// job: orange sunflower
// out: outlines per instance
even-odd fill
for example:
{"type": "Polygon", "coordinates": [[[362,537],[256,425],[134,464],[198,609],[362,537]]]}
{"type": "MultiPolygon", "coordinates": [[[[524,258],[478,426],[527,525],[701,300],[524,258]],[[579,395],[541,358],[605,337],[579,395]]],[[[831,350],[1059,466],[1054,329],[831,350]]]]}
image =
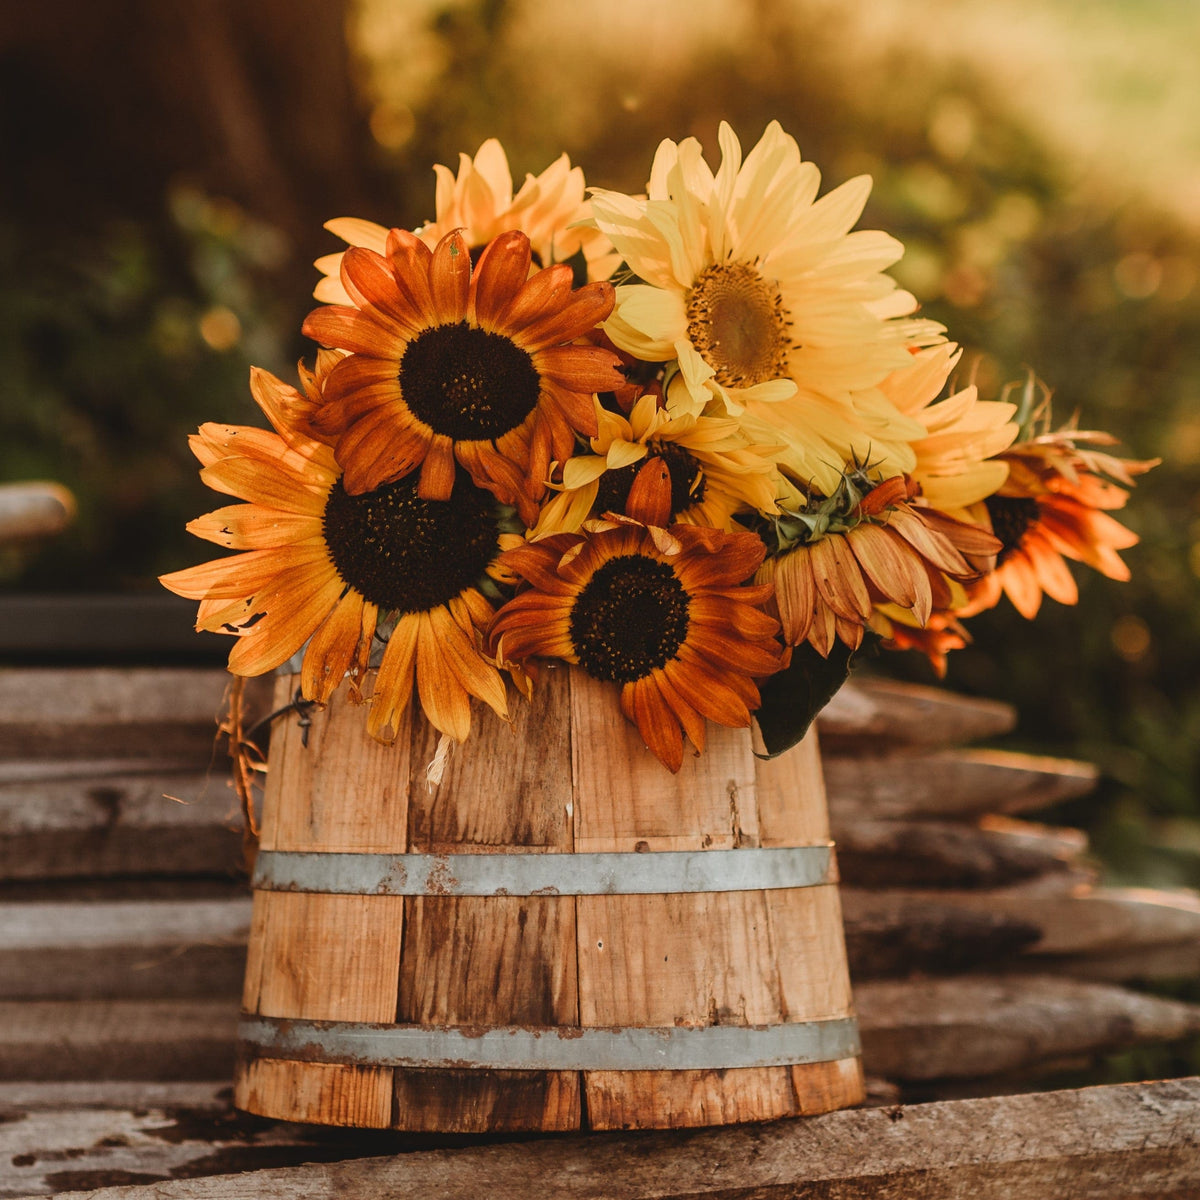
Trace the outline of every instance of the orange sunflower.
{"type": "Polygon", "coordinates": [[[1031,620],[1039,611],[1044,594],[1068,606],[1078,601],[1078,587],[1065,559],[1082,561],[1113,580],[1128,580],[1131,572],[1117,552],[1138,544],[1139,537],[1106,512],[1124,507],[1136,476],[1150,470],[1159,460],[1125,461],[1094,447],[1114,445],[1115,439],[1100,431],[1079,431],[1070,427],[1021,442],[999,457],[1010,467],[1005,485],[983,502],[988,522],[1002,545],[995,569],[970,585],[960,615],[969,616],[995,606],[1004,593],[1023,616],[1031,620]]]}
{"type": "MultiPolygon", "coordinates": [[[[433,167],[436,176],[435,219],[414,231],[432,249],[447,232],[461,228],[473,252],[503,232],[516,229],[528,235],[538,268],[567,260],[582,250],[591,280],[607,279],[621,261],[606,238],[597,230],[578,224],[592,213],[586,197],[583,171],[564,154],[537,176],[527,175],[516,194],[506,154],[499,141],[490,137],[480,147],[473,158],[460,153],[458,175],[440,163],[433,167]]],[[[339,218],[326,223],[325,228],[351,246],[365,247],[385,254],[388,228],[357,218],[339,218]]],[[[317,300],[345,304],[353,303],[339,278],[343,251],[321,257],[314,264],[323,275],[313,294],[317,300]]]]}
{"type": "Polygon", "coordinates": [[[760,583],[772,583],[785,643],[794,647],[807,641],[826,658],[837,639],[856,650],[878,605],[894,605],[915,627],[925,628],[935,610],[948,610],[964,598],[956,582],[977,578],[1001,545],[986,529],[913,502],[911,482],[901,475],[874,483],[860,471],[848,472],[834,496],[804,512],[773,521],[778,553],[764,561],[755,578],[760,583]]]}
{"type": "Polygon", "coordinates": [[[700,526],[675,525],[668,530],[624,520],[590,522],[581,533],[556,535],[506,552],[502,561],[530,585],[498,611],[488,633],[488,644],[502,661],[548,656],[581,665],[594,678],[620,684],[620,710],[635,724],[649,749],[674,773],[682,764],[684,733],[698,750],[704,750],[706,719],[728,726],[747,727],[760,699],[755,680],[779,669],[781,649],[776,639],[777,622],[760,610],[771,589],[743,584],[761,560],[765,549],[756,534],[727,534],[700,526]]]}
{"type": "Polygon", "coordinates": [[[622,385],[615,356],[599,346],[570,344],[593,329],[612,310],[613,288],[602,281],[572,290],[572,269],[560,264],[530,276],[530,240],[520,232],[504,233],[487,246],[474,269],[461,231],[449,232],[432,251],[414,234],[394,229],[388,236],[386,255],[354,247],[343,256],[342,278],[355,306],[327,305],[310,313],[303,332],[326,345],[351,352],[331,369],[316,427],[334,437],[347,491],[356,495],[420,470],[416,493],[425,500],[448,500],[454,485],[456,458],[478,484],[519,509],[526,524],[533,524],[551,460],[569,457],[577,434],[596,434],[592,394],[622,385]]]}
{"type": "Polygon", "coordinates": [[[510,579],[496,561],[502,549],[523,539],[502,531],[495,499],[459,471],[448,500],[423,500],[410,477],[353,496],[346,490],[331,447],[300,434],[287,417],[307,410],[306,398],[266,372],[257,372],[252,390],[275,430],[205,424],[191,442],[208,486],[248,502],[218,509],[188,524],[193,534],[239,553],[160,577],[163,584],[175,593],[200,601],[196,629],[236,635],[228,669],[239,675],[258,675],[277,668],[305,646],[301,671],[302,695],[324,704],[348,674],[358,687],[364,677],[375,640],[387,636],[366,719],[370,734],[390,741],[416,687],[424,713],[439,731],[462,741],[469,732],[471,695],[507,715],[505,687],[499,671],[480,651],[481,632],[493,615],[488,578],[510,579]]]}

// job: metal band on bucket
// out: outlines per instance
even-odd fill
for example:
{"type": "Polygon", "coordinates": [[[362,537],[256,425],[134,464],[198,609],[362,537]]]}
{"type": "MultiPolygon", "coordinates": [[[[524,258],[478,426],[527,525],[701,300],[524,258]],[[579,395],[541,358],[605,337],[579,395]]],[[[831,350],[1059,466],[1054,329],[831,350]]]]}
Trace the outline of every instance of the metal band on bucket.
{"type": "Polygon", "coordinates": [[[773,1067],[833,1061],[859,1056],[861,1049],[856,1020],[852,1017],[759,1026],[581,1028],[575,1027],[496,1027],[487,1030],[243,1016],[238,1027],[241,1041],[267,1057],[306,1062],[415,1068],[572,1071],[649,1070],[694,1070],[773,1067]]]}
{"type": "Polygon", "coordinates": [[[831,843],[809,846],[696,851],[520,854],[388,854],[259,851],[252,884],[258,890],[364,895],[438,895],[457,896],[610,895],[724,892],[801,888],[836,882],[831,843]]]}

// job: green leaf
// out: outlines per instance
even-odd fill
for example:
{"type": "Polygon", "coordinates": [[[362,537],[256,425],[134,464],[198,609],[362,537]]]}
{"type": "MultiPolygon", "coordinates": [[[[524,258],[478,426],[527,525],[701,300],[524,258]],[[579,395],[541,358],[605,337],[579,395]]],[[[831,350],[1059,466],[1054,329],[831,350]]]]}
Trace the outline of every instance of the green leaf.
{"type": "Polygon", "coordinates": [[[770,678],[760,690],[761,704],[755,715],[766,751],[760,758],[773,758],[789,750],[803,738],[815,718],[847,679],[855,652],[836,639],[827,659],[823,658],[808,642],[794,649],[790,665],[770,678]]]}

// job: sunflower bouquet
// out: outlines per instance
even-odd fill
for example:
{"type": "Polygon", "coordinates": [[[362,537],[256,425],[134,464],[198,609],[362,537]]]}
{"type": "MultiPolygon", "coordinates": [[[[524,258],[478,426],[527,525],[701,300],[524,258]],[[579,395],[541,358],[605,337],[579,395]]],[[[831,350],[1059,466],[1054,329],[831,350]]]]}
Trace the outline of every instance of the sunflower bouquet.
{"type": "Polygon", "coordinates": [[[687,742],[702,752],[707,722],[747,727],[756,716],[768,753],[792,746],[841,682],[864,638],[923,652],[942,674],[947,653],[968,641],[962,619],[1008,597],[1029,618],[1045,593],[1065,604],[1077,599],[1068,557],[1120,580],[1129,574],[1118,553],[1138,539],[1110,515],[1150,463],[1114,458],[1106,434],[1050,426],[1048,398],[1036,383],[986,402],[971,384],[948,387],[961,353],[886,273],[903,249],[888,233],[856,229],[871,183],[858,177],[818,198],[820,174],[775,122],[745,157],[731,128],[720,126],[721,165],[714,173],[695,138],[659,145],[644,196],[591,189],[565,155],[515,192],[504,151],[493,139],[454,171],[437,166],[436,219],[412,231],[343,218],[326,226],[347,248],[318,260],[317,306],[302,328],[320,347],[294,387],[256,368],[250,390],[272,429],[205,424],[190,441],[210,487],[242,501],[199,517],[188,529],[237,553],[162,577],[168,589],[200,601],[196,628],[235,635],[228,668],[238,676],[271,672],[299,653],[302,697],[322,705],[343,685],[364,704],[369,734],[387,742],[413,699],[444,738],[465,740],[475,698],[505,718],[549,662],[565,661],[614,686],[614,701],[665,767],[679,770],[687,742]]]}

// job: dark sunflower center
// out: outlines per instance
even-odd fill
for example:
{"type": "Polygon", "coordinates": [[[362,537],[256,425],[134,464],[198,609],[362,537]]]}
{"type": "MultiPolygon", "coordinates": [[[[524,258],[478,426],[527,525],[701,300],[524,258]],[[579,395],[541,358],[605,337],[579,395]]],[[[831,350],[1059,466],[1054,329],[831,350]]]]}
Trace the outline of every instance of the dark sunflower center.
{"type": "Polygon", "coordinates": [[[465,321],[424,329],[407,346],[399,363],[398,378],[402,397],[414,416],[435,431],[457,441],[494,440],[518,427],[536,407],[540,391],[540,377],[529,354],[506,336],[470,326],[465,321]]]}
{"type": "Polygon", "coordinates": [[[576,599],[570,618],[570,637],[581,664],[595,679],[622,683],[640,680],[672,659],[685,640],[689,625],[689,596],[668,564],[638,555],[626,555],[612,559],[598,569],[576,599]]]}
{"type": "Polygon", "coordinates": [[[323,532],[333,564],[341,578],[384,612],[408,613],[425,611],[442,605],[479,581],[500,547],[493,496],[475,486],[460,472],[449,501],[428,501],[416,496],[417,473],[362,495],[347,495],[340,481],[331,490],[324,513],[323,532]]]}
{"type": "MultiPolygon", "coordinates": [[[[663,443],[651,450],[650,457],[658,457],[665,461],[671,478],[671,520],[691,506],[703,500],[705,489],[705,479],[698,463],[686,449],[674,443],[663,443]]],[[[612,512],[623,513],[636,475],[646,465],[643,461],[605,472],[600,478],[597,497],[593,510],[597,513],[612,512]]]]}
{"type": "Polygon", "coordinates": [[[778,285],[765,279],[753,264],[735,261],[709,266],[697,276],[687,300],[688,337],[702,358],[715,370],[717,382],[727,386],[748,387],[787,375],[787,355],[790,348],[789,319],[778,285]]]}
{"type": "Polygon", "coordinates": [[[1037,521],[1039,514],[1039,507],[1035,499],[1024,497],[1008,497],[993,495],[985,500],[995,536],[1001,541],[1003,547],[996,561],[1002,562],[1009,552],[1018,546],[1027,529],[1037,521]]]}

